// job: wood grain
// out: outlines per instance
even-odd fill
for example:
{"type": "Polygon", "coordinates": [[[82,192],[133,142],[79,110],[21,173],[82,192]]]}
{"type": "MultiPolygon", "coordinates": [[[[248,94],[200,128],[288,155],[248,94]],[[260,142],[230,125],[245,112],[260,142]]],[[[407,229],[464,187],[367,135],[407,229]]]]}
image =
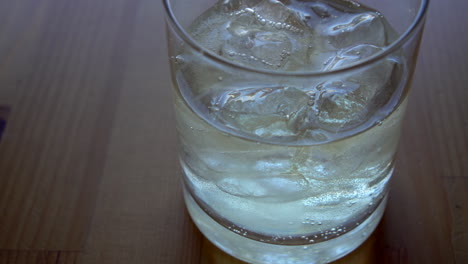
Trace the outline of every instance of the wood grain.
{"type": "MultiPolygon", "coordinates": [[[[159,0],[0,0],[0,107],[10,109],[0,113],[0,118],[9,120],[0,142],[0,264],[35,263],[55,264],[134,263],[232,264],[242,263],[219,250],[204,238],[190,220],[184,208],[180,185],[180,172],[177,164],[175,128],[171,106],[170,80],[168,71],[162,6],[159,0]]],[[[468,19],[464,12],[468,7],[468,2],[455,0],[432,0],[399,153],[388,206],[382,222],[372,236],[360,248],[335,263],[452,263],[461,264],[468,263],[468,94],[468,52],[468,36],[463,32],[468,19]]]]}
{"type": "MultiPolygon", "coordinates": [[[[466,51],[468,40],[464,33],[464,21],[468,20],[463,10],[467,4],[456,1],[434,1],[429,17],[434,18],[428,21],[426,34],[419,65],[420,73],[416,80],[417,89],[415,97],[424,103],[423,114],[412,119],[424,119],[425,128],[428,132],[424,144],[428,145],[433,158],[434,171],[432,175],[442,180],[438,188],[444,188],[447,195],[448,204],[447,208],[450,212],[451,220],[448,224],[452,249],[454,253],[455,263],[468,263],[468,124],[468,106],[466,102],[468,98],[468,92],[466,88],[468,83],[468,55],[466,51]]],[[[427,200],[431,202],[431,217],[434,217],[436,203],[433,198],[427,200]]],[[[440,230],[440,225],[431,227],[430,231],[440,230]]],[[[427,180],[429,176],[425,176],[421,180],[427,180]]]]}
{"type": "Polygon", "coordinates": [[[22,21],[23,16],[34,18],[30,27],[20,28],[6,32],[2,53],[6,58],[0,67],[3,76],[2,87],[15,86],[7,104],[12,106],[7,128],[1,143],[0,156],[0,208],[5,208],[0,219],[0,247],[10,249],[36,249],[75,250],[82,249],[95,205],[95,199],[105,161],[107,146],[121,86],[120,77],[124,71],[122,60],[123,49],[128,43],[126,27],[119,27],[125,12],[123,5],[108,5],[103,1],[15,1],[16,6],[0,9],[6,16],[13,9],[11,21],[22,21]],[[9,68],[9,59],[16,62],[9,68]],[[18,61],[12,59],[17,53],[18,61]]]}
{"type": "Polygon", "coordinates": [[[79,253],[71,251],[32,251],[10,250],[4,250],[0,252],[0,264],[12,264],[10,263],[19,264],[32,264],[30,263],[39,264],[76,264],[77,258],[79,253]]]}

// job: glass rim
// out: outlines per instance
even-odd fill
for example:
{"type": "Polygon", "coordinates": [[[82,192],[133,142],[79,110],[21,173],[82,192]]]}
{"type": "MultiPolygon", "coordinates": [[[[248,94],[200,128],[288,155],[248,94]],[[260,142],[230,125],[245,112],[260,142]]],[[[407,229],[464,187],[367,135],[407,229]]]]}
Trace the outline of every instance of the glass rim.
{"type": "Polygon", "coordinates": [[[370,56],[359,62],[336,69],[328,71],[295,71],[291,72],[261,69],[246,65],[240,64],[222,57],[207,49],[194,40],[180,24],[177,19],[171,8],[170,0],[162,0],[167,16],[177,32],[186,43],[190,45],[190,47],[199,52],[203,55],[219,63],[238,69],[261,74],[265,74],[278,76],[313,77],[330,75],[354,70],[374,63],[384,58],[390,54],[396,51],[412,37],[424,20],[427,13],[430,0],[421,0],[418,12],[410,26],[394,41],[390,45],[386,46],[380,51],[370,56]]]}

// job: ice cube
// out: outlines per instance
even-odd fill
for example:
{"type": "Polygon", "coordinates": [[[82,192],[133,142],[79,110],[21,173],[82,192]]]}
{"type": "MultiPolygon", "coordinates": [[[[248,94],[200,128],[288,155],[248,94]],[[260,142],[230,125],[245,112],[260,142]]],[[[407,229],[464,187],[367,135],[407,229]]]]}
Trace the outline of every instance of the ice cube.
{"type": "Polygon", "coordinates": [[[297,33],[302,33],[307,30],[307,26],[299,13],[287,7],[287,1],[268,0],[264,0],[259,3],[253,8],[259,18],[264,19],[264,20],[268,26],[281,30],[286,30],[290,32],[297,33]]]}
{"type": "MultiPolygon", "coordinates": [[[[220,29],[217,27],[214,31],[220,30],[224,31],[216,36],[222,35],[223,40],[217,53],[231,60],[241,64],[268,69],[273,69],[292,70],[305,63],[305,54],[308,50],[311,31],[303,21],[300,14],[290,9],[280,1],[266,0],[261,1],[228,1],[222,5],[227,5],[232,12],[229,13],[230,18],[226,25],[220,29]]],[[[211,35],[216,35],[216,33],[208,33],[211,35]]]]}
{"type": "Polygon", "coordinates": [[[281,68],[287,62],[287,58],[291,54],[292,48],[292,44],[288,35],[280,31],[266,31],[254,15],[250,13],[242,16],[230,23],[227,29],[230,32],[231,36],[221,48],[221,55],[226,56],[231,59],[243,64],[247,64],[251,66],[266,68],[281,68]]]}
{"type": "Polygon", "coordinates": [[[291,136],[295,135],[299,132],[300,124],[308,112],[310,97],[304,92],[296,88],[290,87],[268,87],[264,88],[247,88],[239,90],[226,91],[212,99],[210,108],[213,116],[227,125],[238,130],[263,137],[284,136],[291,136]]]}
{"type": "Polygon", "coordinates": [[[228,12],[238,11],[243,6],[244,2],[243,0],[222,0],[224,1],[220,1],[220,5],[223,11],[228,12]]]}
{"type": "Polygon", "coordinates": [[[335,10],[331,10],[333,9],[331,7],[327,5],[322,3],[314,2],[315,3],[311,3],[310,8],[317,17],[321,19],[325,19],[331,17],[335,10]]]}
{"type": "MultiPolygon", "coordinates": [[[[336,132],[349,129],[365,122],[380,107],[387,103],[397,86],[392,87],[388,85],[394,73],[394,69],[396,62],[390,58],[387,58],[356,70],[350,74],[342,76],[336,80],[326,82],[318,87],[318,94],[315,107],[318,122],[320,127],[330,132],[336,132]]],[[[384,49],[373,45],[361,44],[340,51],[326,65],[325,70],[334,70],[355,64],[384,49]]]]}
{"type": "Polygon", "coordinates": [[[334,48],[343,49],[360,44],[368,44],[383,47],[387,45],[389,41],[387,37],[386,23],[382,15],[376,12],[365,12],[361,13],[350,13],[344,14],[334,19],[327,20],[320,29],[321,34],[328,37],[328,41],[334,48]]]}
{"type": "Polygon", "coordinates": [[[348,81],[330,81],[322,84],[318,87],[318,92],[312,114],[316,116],[317,125],[324,130],[331,132],[336,132],[351,129],[367,120],[368,116],[368,106],[375,91],[365,85],[356,82],[348,81]]]}
{"type": "Polygon", "coordinates": [[[326,70],[335,70],[347,66],[357,63],[372,55],[377,53],[383,49],[374,45],[364,44],[357,44],[359,45],[349,47],[349,48],[339,51],[336,56],[329,61],[326,66],[326,70]]]}
{"type": "Polygon", "coordinates": [[[253,199],[261,199],[266,202],[288,202],[300,199],[307,195],[308,183],[303,176],[297,173],[279,174],[273,173],[267,177],[257,177],[257,175],[242,175],[242,178],[238,175],[234,175],[231,177],[227,177],[217,182],[217,186],[222,190],[232,195],[253,199]]]}
{"type": "Polygon", "coordinates": [[[234,12],[242,10],[242,9],[252,7],[256,5],[263,0],[221,0],[219,3],[223,11],[230,13],[230,12],[234,12]]]}

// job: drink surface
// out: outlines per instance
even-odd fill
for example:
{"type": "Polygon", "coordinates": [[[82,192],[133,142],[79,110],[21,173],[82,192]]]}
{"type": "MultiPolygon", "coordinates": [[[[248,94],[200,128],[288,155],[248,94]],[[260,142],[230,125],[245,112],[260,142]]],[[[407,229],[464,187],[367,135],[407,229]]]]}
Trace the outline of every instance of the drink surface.
{"type": "MultiPolygon", "coordinates": [[[[185,176],[185,184],[194,199],[213,219],[233,232],[262,242],[294,245],[316,243],[339,236],[353,229],[371,215],[386,193],[386,186],[393,169],[393,159],[398,141],[401,119],[405,106],[403,87],[398,84],[406,77],[403,57],[394,55],[358,70],[315,78],[273,76],[238,71],[234,68],[216,66],[197,52],[185,51],[176,57],[175,81],[178,85],[175,100],[177,123],[181,147],[181,161],[185,176]]],[[[342,0],[289,0],[279,1],[267,0],[233,1],[219,2],[195,20],[188,32],[200,45],[234,63],[262,70],[290,72],[299,71],[331,71],[357,63],[381,51],[395,39],[396,34],[380,13],[358,3],[342,0]]]]}

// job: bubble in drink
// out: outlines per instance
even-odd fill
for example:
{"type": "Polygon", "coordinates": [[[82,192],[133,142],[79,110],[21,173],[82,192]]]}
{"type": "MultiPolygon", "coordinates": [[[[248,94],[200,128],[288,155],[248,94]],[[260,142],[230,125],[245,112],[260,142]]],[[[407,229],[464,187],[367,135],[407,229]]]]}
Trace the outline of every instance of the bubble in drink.
{"type": "MultiPolygon", "coordinates": [[[[370,65],[363,69],[311,80],[299,77],[276,77],[272,79],[221,69],[196,52],[184,50],[179,56],[175,77],[180,92],[176,94],[175,102],[181,149],[181,159],[186,187],[195,202],[187,205],[202,208],[210,217],[226,227],[225,233],[234,227],[251,239],[273,244],[300,245],[319,243],[344,235],[373,215],[386,193],[386,187],[393,170],[393,159],[399,135],[401,117],[407,102],[400,97],[405,96],[397,80],[406,78],[404,58],[397,54],[370,65]]],[[[380,13],[365,6],[348,0],[226,0],[220,1],[195,20],[189,30],[192,37],[211,52],[233,63],[257,70],[289,72],[332,71],[359,63],[380,52],[396,38],[396,34],[380,13]]]]}

